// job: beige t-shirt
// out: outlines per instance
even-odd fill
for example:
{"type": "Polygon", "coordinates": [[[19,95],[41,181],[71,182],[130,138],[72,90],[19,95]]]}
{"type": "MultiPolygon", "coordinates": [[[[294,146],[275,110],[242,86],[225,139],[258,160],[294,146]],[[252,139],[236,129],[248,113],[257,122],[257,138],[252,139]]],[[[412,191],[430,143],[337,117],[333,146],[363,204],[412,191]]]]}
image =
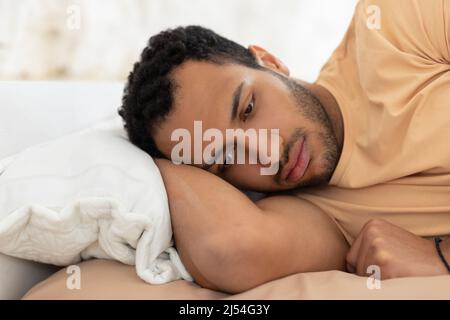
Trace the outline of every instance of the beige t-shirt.
{"type": "Polygon", "coordinates": [[[383,218],[421,236],[445,235],[450,234],[450,0],[363,0],[358,3],[352,22],[342,42],[322,69],[317,82],[329,90],[338,102],[343,114],[345,140],[341,156],[329,186],[309,189],[301,192],[298,196],[313,202],[334,218],[342,228],[348,241],[352,242],[366,221],[372,218],[383,218]]]}

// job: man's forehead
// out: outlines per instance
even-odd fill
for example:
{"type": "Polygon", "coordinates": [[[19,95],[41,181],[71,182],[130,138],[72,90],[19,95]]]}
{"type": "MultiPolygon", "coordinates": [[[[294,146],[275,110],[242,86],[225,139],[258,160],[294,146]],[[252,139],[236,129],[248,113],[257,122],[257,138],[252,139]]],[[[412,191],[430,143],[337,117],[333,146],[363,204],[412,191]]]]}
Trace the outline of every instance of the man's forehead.
{"type": "Polygon", "coordinates": [[[194,121],[202,121],[203,130],[210,128],[216,128],[223,131],[229,124],[229,116],[233,93],[243,78],[242,73],[237,70],[239,66],[228,64],[221,65],[207,62],[189,61],[180,66],[172,76],[176,86],[173,110],[169,115],[165,124],[161,126],[161,130],[157,136],[165,141],[162,152],[167,155],[176,142],[171,142],[170,137],[173,130],[183,128],[192,131],[194,127],[194,121]]]}
{"type": "Polygon", "coordinates": [[[179,68],[174,74],[174,79],[176,87],[174,99],[173,114],[177,121],[179,125],[185,125],[184,127],[188,129],[193,126],[193,121],[198,120],[203,121],[206,127],[217,126],[227,119],[224,113],[228,113],[233,93],[236,88],[242,80],[243,76],[242,70],[238,70],[240,66],[229,64],[217,64],[209,62],[188,61],[179,68]],[[219,123],[209,123],[211,120],[220,120],[219,123]]]}
{"type": "Polygon", "coordinates": [[[176,97],[181,99],[192,98],[198,98],[204,96],[213,97],[225,93],[224,90],[234,82],[238,78],[242,76],[242,67],[234,64],[218,64],[210,62],[200,61],[187,61],[177,68],[173,74],[173,77],[177,87],[176,97]]]}

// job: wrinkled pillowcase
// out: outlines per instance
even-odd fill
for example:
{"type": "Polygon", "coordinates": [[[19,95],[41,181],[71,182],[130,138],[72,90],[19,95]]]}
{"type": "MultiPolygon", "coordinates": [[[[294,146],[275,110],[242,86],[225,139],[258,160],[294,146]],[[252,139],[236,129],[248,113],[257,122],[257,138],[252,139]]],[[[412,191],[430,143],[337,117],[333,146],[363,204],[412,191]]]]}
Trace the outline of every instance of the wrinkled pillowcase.
{"type": "Polygon", "coordinates": [[[58,265],[67,265],[91,258],[114,259],[130,265],[136,264],[137,274],[147,282],[157,284],[179,279],[192,280],[173,247],[172,234],[166,191],[159,171],[151,157],[128,141],[119,118],[108,123],[40,145],[33,147],[0,162],[0,252],[21,258],[58,265]]]}

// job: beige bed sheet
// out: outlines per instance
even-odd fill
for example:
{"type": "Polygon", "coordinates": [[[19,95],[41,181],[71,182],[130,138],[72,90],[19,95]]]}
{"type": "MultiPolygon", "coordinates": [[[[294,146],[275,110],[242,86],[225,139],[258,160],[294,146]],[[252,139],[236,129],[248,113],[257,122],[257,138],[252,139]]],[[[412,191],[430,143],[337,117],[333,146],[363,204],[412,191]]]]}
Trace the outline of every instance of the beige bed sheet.
{"type": "Polygon", "coordinates": [[[401,278],[381,281],[381,289],[367,289],[367,278],[339,271],[333,271],[296,274],[270,282],[236,295],[231,295],[202,288],[193,283],[181,280],[162,285],[149,285],[138,278],[133,267],[112,261],[100,260],[91,260],[80,264],[81,276],[81,289],[67,289],[66,282],[69,276],[64,268],[58,272],[34,287],[25,295],[23,299],[188,299],[192,300],[201,299],[248,299],[252,300],[283,299],[446,299],[450,299],[450,275],[429,277],[401,278]]]}

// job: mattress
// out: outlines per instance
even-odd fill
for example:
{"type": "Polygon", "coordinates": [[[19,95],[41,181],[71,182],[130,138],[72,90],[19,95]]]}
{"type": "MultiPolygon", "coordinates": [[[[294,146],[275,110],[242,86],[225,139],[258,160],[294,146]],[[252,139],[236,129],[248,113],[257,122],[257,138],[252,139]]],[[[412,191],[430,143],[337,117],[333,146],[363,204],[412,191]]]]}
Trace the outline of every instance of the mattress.
{"type": "Polygon", "coordinates": [[[400,278],[381,281],[379,287],[368,285],[371,279],[340,271],[331,271],[294,274],[280,279],[274,280],[244,292],[232,295],[203,288],[189,281],[180,280],[161,285],[150,285],[137,277],[133,268],[114,261],[98,260],[93,260],[79,264],[82,276],[79,290],[67,290],[66,284],[68,275],[64,268],[33,288],[25,295],[23,299],[155,299],[159,300],[174,299],[185,299],[189,300],[206,299],[257,300],[278,300],[283,299],[292,300],[303,299],[307,300],[314,299],[336,300],[341,299],[373,300],[382,299],[433,299],[446,300],[450,299],[450,275],[427,277],[420,277],[400,278]]]}

